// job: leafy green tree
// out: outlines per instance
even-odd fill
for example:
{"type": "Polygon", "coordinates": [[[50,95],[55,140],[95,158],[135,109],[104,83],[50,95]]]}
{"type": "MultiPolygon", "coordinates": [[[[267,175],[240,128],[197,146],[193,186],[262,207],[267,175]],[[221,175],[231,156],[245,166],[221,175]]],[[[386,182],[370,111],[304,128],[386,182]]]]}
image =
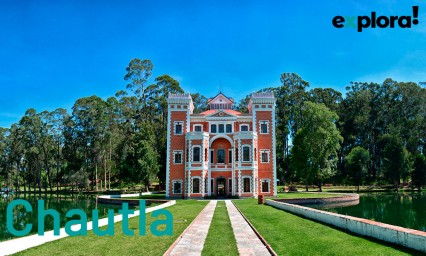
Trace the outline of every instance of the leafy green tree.
{"type": "Polygon", "coordinates": [[[198,93],[191,94],[191,96],[193,101],[194,107],[194,113],[197,114],[207,110],[207,103],[208,99],[206,97],[199,93],[198,93]]]}
{"type": "Polygon", "coordinates": [[[308,189],[309,178],[313,177],[318,181],[319,191],[322,191],[322,180],[329,177],[334,174],[338,150],[343,139],[337,129],[336,124],[338,118],[336,114],[328,109],[324,104],[317,104],[307,101],[302,109],[302,116],[303,120],[302,125],[299,129],[294,139],[292,151],[292,163],[297,172],[303,172],[306,188],[308,189]]]}
{"type": "Polygon", "coordinates": [[[393,184],[397,191],[402,177],[403,178],[408,176],[412,168],[412,164],[409,153],[403,145],[401,140],[398,136],[387,134],[381,138],[381,144],[383,148],[382,155],[382,163],[383,173],[386,178],[393,184]]]}
{"type": "Polygon", "coordinates": [[[417,154],[414,161],[412,176],[412,180],[413,186],[415,186],[418,190],[422,190],[420,188],[426,184],[426,159],[425,155],[421,154],[417,154]]]}
{"type": "Polygon", "coordinates": [[[359,191],[359,188],[362,183],[364,178],[367,173],[368,169],[368,164],[370,160],[369,154],[367,150],[359,146],[357,146],[352,149],[350,153],[346,156],[345,160],[346,160],[347,169],[349,170],[351,178],[352,178],[357,186],[357,191],[359,191]]]}

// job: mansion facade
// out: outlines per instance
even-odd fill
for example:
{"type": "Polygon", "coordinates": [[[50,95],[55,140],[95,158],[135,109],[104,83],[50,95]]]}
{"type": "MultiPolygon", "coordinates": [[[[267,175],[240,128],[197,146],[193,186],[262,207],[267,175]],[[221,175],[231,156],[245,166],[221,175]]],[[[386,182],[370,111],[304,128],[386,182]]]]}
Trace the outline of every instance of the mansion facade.
{"type": "Polygon", "coordinates": [[[190,94],[169,94],[168,101],[167,161],[166,186],[166,197],[201,198],[206,196],[229,197],[227,196],[254,197],[261,195],[276,195],[277,191],[276,181],[275,114],[275,98],[272,92],[252,93],[248,107],[250,113],[246,114],[233,110],[234,100],[221,93],[208,100],[208,110],[198,114],[193,114],[194,105],[190,94]]]}

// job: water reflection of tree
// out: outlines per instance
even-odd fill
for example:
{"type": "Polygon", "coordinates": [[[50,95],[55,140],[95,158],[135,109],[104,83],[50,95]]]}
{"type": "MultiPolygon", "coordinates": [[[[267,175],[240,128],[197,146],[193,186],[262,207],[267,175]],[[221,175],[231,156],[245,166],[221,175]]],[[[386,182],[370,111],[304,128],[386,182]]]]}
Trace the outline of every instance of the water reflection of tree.
{"type": "Polygon", "coordinates": [[[418,193],[399,193],[379,194],[374,194],[361,195],[360,199],[360,204],[358,205],[340,208],[330,209],[330,211],[377,221],[400,226],[417,229],[425,231],[426,225],[426,194],[418,193]]]}

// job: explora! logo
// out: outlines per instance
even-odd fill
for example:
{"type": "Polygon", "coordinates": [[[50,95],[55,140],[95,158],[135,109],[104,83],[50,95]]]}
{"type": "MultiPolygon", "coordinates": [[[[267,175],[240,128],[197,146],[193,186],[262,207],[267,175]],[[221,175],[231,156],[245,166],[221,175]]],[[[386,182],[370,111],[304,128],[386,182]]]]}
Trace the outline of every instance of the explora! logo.
{"type": "Polygon", "coordinates": [[[388,27],[393,28],[397,25],[401,28],[411,28],[412,24],[415,25],[419,24],[418,18],[418,14],[419,6],[413,6],[412,8],[413,16],[392,16],[388,17],[386,16],[382,16],[376,17],[376,12],[371,12],[371,16],[335,16],[332,21],[333,26],[337,28],[357,28],[359,33],[365,28],[375,28],[377,27],[382,28],[386,28],[388,27]]]}

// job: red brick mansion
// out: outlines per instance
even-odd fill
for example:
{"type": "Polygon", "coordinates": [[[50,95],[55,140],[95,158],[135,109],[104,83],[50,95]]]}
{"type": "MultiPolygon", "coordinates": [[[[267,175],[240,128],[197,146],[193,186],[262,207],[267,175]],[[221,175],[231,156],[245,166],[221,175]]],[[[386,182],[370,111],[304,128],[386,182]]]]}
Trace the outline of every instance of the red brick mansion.
{"type": "Polygon", "coordinates": [[[260,195],[276,195],[277,191],[276,183],[275,138],[275,98],[272,92],[253,93],[248,106],[249,114],[244,114],[232,109],[234,100],[221,93],[208,100],[208,110],[199,114],[193,114],[193,103],[190,94],[184,94],[180,95],[170,94],[168,98],[167,170],[166,183],[166,197],[173,197],[198,198],[215,195],[219,197],[235,196],[246,197],[256,197],[260,195]]]}

